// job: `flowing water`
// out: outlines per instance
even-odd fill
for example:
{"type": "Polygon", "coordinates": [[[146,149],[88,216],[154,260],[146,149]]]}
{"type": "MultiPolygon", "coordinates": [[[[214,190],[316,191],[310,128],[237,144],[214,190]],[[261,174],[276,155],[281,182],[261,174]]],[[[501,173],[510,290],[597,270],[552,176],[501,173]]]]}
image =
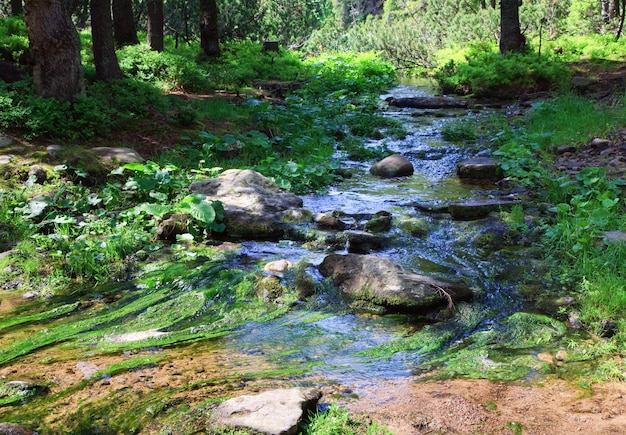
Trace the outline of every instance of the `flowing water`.
{"type": "MultiPolygon", "coordinates": [[[[408,378],[421,371],[425,355],[417,350],[404,350],[378,357],[366,351],[406,338],[422,330],[433,319],[399,314],[382,316],[352,313],[330,293],[320,292],[312,301],[291,308],[280,315],[258,312],[263,321],[245,321],[234,331],[215,333],[206,326],[207,313],[218,314],[224,298],[218,288],[238,282],[236,274],[223,265],[208,272],[191,272],[171,289],[163,288],[156,269],[152,283],[119,284],[85,306],[66,305],[67,311],[78,318],[78,322],[51,312],[42,322],[26,322],[25,326],[7,326],[0,337],[0,356],[2,363],[26,355],[19,363],[0,367],[0,379],[30,377],[45,381],[56,395],[49,400],[33,401],[33,408],[3,410],[0,402],[0,417],[7,414],[20,423],[54,425],[63,413],[98,422],[89,401],[99,397],[105,403],[140,390],[132,400],[124,396],[123,403],[133,403],[151,416],[155,400],[169,403],[162,409],[185,400],[196,403],[207,395],[225,396],[224,383],[230,382],[228,389],[242,389],[261,378],[269,379],[266,386],[286,384],[339,385],[353,395],[381,380],[408,378]],[[132,339],[154,339],[151,346],[131,347],[132,339]],[[128,298],[126,309],[110,310],[120,298],[128,298]],[[82,379],[90,382],[82,390],[76,385],[82,379]],[[217,290],[195,291],[212,285],[217,290]],[[168,310],[176,312],[170,316],[161,316],[168,310]],[[167,400],[156,394],[171,394],[167,400]]],[[[415,175],[398,179],[379,179],[368,174],[371,163],[346,162],[355,175],[330,188],[328,193],[304,196],[304,207],[314,213],[339,211],[356,218],[383,210],[391,213],[395,221],[410,217],[425,220],[431,229],[426,236],[414,237],[394,227],[389,234],[389,246],[372,254],[390,258],[410,271],[445,278],[462,279],[477,289],[472,312],[481,313],[467,328],[459,327],[448,339],[450,345],[457,345],[476,331],[490,331],[499,320],[524,308],[515,286],[533,266],[533,259],[517,247],[486,251],[472,242],[472,237],[484,231],[484,222],[454,221],[446,214],[424,213],[414,206],[418,203],[443,204],[475,198],[491,198],[505,193],[492,186],[465,184],[456,177],[456,163],[481,151],[481,144],[458,145],[443,141],[441,131],[447,122],[491,115],[487,112],[473,113],[465,110],[423,111],[389,108],[386,115],[401,120],[409,133],[403,140],[371,141],[372,148],[382,145],[407,157],[414,164],[415,175]]],[[[243,242],[234,261],[260,263],[281,259],[311,264],[307,271],[321,281],[315,268],[330,252],[309,249],[294,241],[269,242],[243,242]]],[[[399,86],[380,98],[429,95],[427,87],[399,86]]],[[[222,312],[223,317],[237,322],[239,314],[222,312]]],[[[105,414],[111,405],[100,405],[100,412],[105,414]]]]}
{"type": "MultiPolygon", "coordinates": [[[[387,256],[412,272],[451,278],[462,278],[481,290],[476,302],[492,314],[480,323],[486,328],[498,317],[503,317],[521,308],[521,299],[510,284],[504,285],[496,280],[496,276],[509,275],[511,266],[524,264],[523,253],[510,252],[499,259],[482,255],[469,241],[468,235],[481,230],[480,223],[452,220],[449,215],[424,213],[415,208],[416,203],[444,204],[475,198],[489,198],[501,194],[494,185],[482,186],[462,183],[456,175],[457,162],[476,155],[477,146],[457,145],[442,140],[441,130],[445,124],[461,117],[489,116],[489,113],[469,113],[465,110],[423,111],[417,118],[415,109],[401,109],[389,107],[386,115],[401,120],[408,130],[408,135],[402,140],[371,141],[372,148],[384,142],[388,148],[409,158],[415,169],[414,176],[397,179],[382,179],[368,174],[371,163],[345,162],[356,172],[354,176],[331,188],[328,192],[304,197],[304,207],[316,213],[337,211],[356,216],[383,211],[390,212],[395,219],[406,217],[425,219],[432,229],[426,237],[413,237],[395,229],[391,232],[392,246],[372,255],[387,256]]],[[[415,352],[398,352],[387,358],[374,358],[363,355],[363,351],[412,334],[424,326],[424,320],[401,315],[385,316],[328,313],[322,320],[310,321],[311,312],[304,310],[293,312],[275,321],[248,324],[232,335],[222,340],[224,345],[250,353],[265,355],[279,365],[299,366],[315,362],[310,374],[348,387],[358,394],[359,389],[381,380],[409,376],[419,370],[422,356],[415,352]]],[[[243,250],[253,256],[262,256],[268,261],[286,258],[292,262],[305,261],[317,266],[329,252],[311,252],[294,243],[245,242],[243,250]]],[[[427,87],[399,86],[381,97],[426,96],[431,92],[427,87]]]]}

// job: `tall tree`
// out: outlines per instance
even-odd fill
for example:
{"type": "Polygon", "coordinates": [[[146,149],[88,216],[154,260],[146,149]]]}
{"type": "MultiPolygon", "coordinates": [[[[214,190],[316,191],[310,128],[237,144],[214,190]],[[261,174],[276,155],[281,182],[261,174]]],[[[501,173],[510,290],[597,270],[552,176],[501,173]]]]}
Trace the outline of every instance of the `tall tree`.
{"type": "Polygon", "coordinates": [[[111,15],[111,0],[90,0],[91,21],[94,61],[97,79],[101,81],[106,81],[114,79],[120,79],[124,77],[119,65],[115,51],[113,35],[113,23],[111,15]]]}
{"type": "Polygon", "coordinates": [[[520,26],[519,13],[520,0],[501,0],[501,27],[500,50],[502,54],[509,52],[521,52],[525,46],[525,37],[522,35],[520,26]]]}
{"type": "Polygon", "coordinates": [[[214,57],[218,57],[220,54],[219,39],[218,16],[218,12],[216,0],[199,0],[201,17],[200,18],[200,25],[201,47],[207,56],[214,57]]]}
{"type": "Polygon", "coordinates": [[[164,33],[163,29],[164,25],[164,0],[147,0],[147,42],[149,47],[153,50],[158,51],[162,51],[164,47],[164,33]]]}
{"type": "Polygon", "coordinates": [[[66,2],[61,0],[25,0],[25,18],[27,30],[34,59],[33,72],[33,85],[37,95],[46,98],[56,98],[67,101],[71,100],[84,92],[84,76],[80,53],[80,41],[78,33],[71,19],[71,15],[66,2]]]}
{"type": "Polygon", "coordinates": [[[119,47],[130,45],[134,45],[139,43],[136,27],[133,14],[132,0],[112,0],[112,7],[115,43],[119,47]]]}
{"type": "Polygon", "coordinates": [[[22,0],[11,0],[10,4],[11,8],[11,15],[16,16],[20,16],[23,12],[23,5],[22,0]]]}

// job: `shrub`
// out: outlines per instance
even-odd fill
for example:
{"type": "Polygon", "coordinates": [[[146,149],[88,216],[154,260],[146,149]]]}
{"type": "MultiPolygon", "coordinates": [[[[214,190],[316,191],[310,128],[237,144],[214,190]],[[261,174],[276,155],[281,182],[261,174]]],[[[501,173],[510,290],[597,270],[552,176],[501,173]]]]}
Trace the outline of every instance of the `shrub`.
{"type": "Polygon", "coordinates": [[[466,62],[456,62],[452,60],[440,67],[434,76],[442,93],[451,93],[481,97],[490,97],[509,98],[516,97],[525,93],[562,89],[570,74],[565,64],[552,56],[545,56],[539,57],[535,54],[526,54],[512,53],[502,56],[498,52],[482,50],[472,50],[466,57],[466,62]]]}

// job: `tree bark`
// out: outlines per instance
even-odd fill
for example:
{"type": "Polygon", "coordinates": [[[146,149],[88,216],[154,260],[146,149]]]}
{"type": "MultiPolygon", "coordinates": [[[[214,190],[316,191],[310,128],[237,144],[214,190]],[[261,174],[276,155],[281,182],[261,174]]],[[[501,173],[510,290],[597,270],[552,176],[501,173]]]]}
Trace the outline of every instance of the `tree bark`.
{"type": "Polygon", "coordinates": [[[92,29],[92,42],[96,75],[97,80],[106,81],[116,79],[122,79],[124,76],[120,68],[118,60],[115,51],[113,36],[113,24],[111,16],[111,0],[90,0],[91,19],[92,29]]]}
{"type": "Polygon", "coordinates": [[[504,54],[508,52],[521,52],[525,46],[525,38],[521,33],[519,17],[519,0],[501,0],[501,28],[500,53],[504,54]]]}
{"type": "Polygon", "coordinates": [[[148,45],[152,50],[159,51],[163,51],[164,45],[164,34],[163,30],[164,22],[164,11],[163,13],[164,5],[163,0],[147,0],[147,16],[148,20],[147,31],[147,41],[148,45]]]}
{"type": "Polygon", "coordinates": [[[10,4],[11,8],[11,15],[14,16],[18,16],[23,14],[23,5],[22,0],[11,0],[10,4]]]}
{"type": "Polygon", "coordinates": [[[55,98],[66,101],[70,101],[84,92],[84,76],[80,53],[80,39],[64,1],[58,0],[25,0],[25,20],[34,59],[33,72],[33,84],[36,95],[46,98],[55,98]]]}
{"type": "Polygon", "coordinates": [[[112,0],[112,7],[115,43],[119,48],[127,45],[135,45],[139,43],[136,27],[133,15],[132,0],[112,0]]]}
{"type": "Polygon", "coordinates": [[[219,39],[218,16],[218,12],[216,0],[200,0],[200,10],[201,14],[200,21],[200,25],[201,47],[207,56],[214,57],[218,57],[220,54],[219,39]]]}

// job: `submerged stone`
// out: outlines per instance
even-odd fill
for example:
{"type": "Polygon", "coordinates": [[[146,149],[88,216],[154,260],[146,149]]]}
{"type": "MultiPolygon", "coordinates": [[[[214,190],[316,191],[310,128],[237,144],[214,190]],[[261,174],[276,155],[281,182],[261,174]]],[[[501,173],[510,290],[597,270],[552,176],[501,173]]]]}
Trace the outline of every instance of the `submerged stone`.
{"type": "Polygon", "coordinates": [[[411,312],[453,303],[457,301],[471,299],[473,293],[471,289],[463,283],[447,281],[407,271],[388,258],[369,255],[362,255],[350,254],[346,255],[332,254],[326,257],[319,266],[320,273],[324,276],[331,278],[333,284],[352,300],[362,300],[389,308],[396,311],[411,312]]]}
{"type": "Polygon", "coordinates": [[[384,211],[379,211],[368,221],[366,222],[365,227],[366,231],[375,233],[388,231],[391,229],[392,221],[392,217],[391,213],[384,211]]]}
{"type": "Polygon", "coordinates": [[[314,411],[322,393],[315,389],[292,388],[290,389],[279,389],[267,391],[256,395],[245,395],[228,400],[220,405],[215,412],[215,425],[251,430],[257,433],[272,435],[292,435],[298,433],[298,423],[310,411],[314,411]]]}

